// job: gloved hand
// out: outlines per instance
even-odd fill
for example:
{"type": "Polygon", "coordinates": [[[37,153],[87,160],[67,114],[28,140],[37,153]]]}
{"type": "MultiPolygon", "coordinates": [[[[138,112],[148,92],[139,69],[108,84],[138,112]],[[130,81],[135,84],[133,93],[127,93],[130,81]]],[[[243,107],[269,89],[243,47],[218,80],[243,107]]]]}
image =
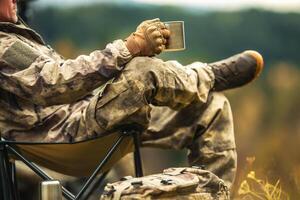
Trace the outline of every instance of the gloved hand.
{"type": "Polygon", "coordinates": [[[132,33],[125,41],[126,41],[126,45],[128,49],[133,56],[153,56],[157,54],[161,53],[165,46],[170,35],[169,31],[163,23],[157,18],[158,19],[149,20],[142,22],[137,28],[136,32],[132,33]]]}

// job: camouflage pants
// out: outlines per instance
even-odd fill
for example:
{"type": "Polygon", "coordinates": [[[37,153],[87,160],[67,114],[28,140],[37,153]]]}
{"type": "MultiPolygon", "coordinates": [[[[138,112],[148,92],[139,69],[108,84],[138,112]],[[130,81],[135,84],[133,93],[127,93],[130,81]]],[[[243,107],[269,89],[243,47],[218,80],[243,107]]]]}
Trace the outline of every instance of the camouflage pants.
{"type": "Polygon", "coordinates": [[[233,183],[236,169],[236,155],[231,108],[228,101],[222,94],[210,92],[213,82],[213,75],[209,66],[202,63],[194,63],[185,67],[176,62],[172,61],[164,62],[155,58],[134,58],[126,67],[120,76],[106,86],[104,90],[100,95],[93,98],[89,106],[86,118],[87,127],[101,134],[120,126],[133,123],[145,127],[142,137],[143,146],[152,147],[180,149],[188,148],[188,158],[190,165],[203,165],[206,169],[211,171],[224,180],[229,186],[233,183]]]}

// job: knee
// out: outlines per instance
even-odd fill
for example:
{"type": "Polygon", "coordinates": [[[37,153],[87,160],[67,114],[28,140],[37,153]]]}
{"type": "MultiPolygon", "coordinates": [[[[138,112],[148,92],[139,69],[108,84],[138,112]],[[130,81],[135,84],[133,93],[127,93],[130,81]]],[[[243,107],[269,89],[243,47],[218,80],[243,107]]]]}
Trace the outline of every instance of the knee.
{"type": "Polygon", "coordinates": [[[217,92],[211,92],[210,94],[211,104],[213,104],[215,108],[221,109],[222,110],[226,108],[227,109],[231,110],[230,103],[228,99],[223,93],[217,92]]]}
{"type": "Polygon", "coordinates": [[[131,76],[135,76],[142,77],[146,75],[147,73],[152,72],[157,72],[163,70],[163,66],[165,65],[165,62],[160,59],[148,57],[136,57],[130,61],[125,67],[123,72],[128,74],[129,72],[131,76]]]}
{"type": "Polygon", "coordinates": [[[130,87],[132,87],[138,85],[141,90],[147,91],[151,91],[155,89],[156,82],[160,73],[158,73],[162,65],[163,61],[160,60],[155,58],[145,57],[137,57],[133,59],[125,66],[125,67],[122,73],[123,76],[126,80],[130,87]]]}

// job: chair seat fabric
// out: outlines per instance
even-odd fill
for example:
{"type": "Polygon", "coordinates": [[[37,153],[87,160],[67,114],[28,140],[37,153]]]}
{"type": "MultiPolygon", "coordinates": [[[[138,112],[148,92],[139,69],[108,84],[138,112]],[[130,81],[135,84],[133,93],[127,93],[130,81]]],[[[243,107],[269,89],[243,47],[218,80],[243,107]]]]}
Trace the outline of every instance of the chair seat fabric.
{"type": "MultiPolygon", "coordinates": [[[[74,143],[16,143],[16,146],[21,154],[33,162],[39,165],[63,174],[79,177],[88,176],[90,175],[104,158],[110,149],[119,138],[119,134],[109,134],[109,135],[91,140],[74,143]]],[[[111,168],[116,162],[128,153],[132,152],[134,148],[132,140],[130,137],[125,137],[125,138],[104,167],[102,172],[104,172],[111,168]]]]}

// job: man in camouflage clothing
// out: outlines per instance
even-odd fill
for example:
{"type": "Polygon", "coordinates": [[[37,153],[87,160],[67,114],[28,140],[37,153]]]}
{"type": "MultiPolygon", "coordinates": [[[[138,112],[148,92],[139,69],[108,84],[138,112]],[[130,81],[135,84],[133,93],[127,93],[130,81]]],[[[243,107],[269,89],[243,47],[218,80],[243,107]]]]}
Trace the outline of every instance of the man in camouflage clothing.
{"type": "Polygon", "coordinates": [[[143,22],[125,41],[117,40],[107,45],[103,51],[96,50],[87,56],[83,55],[71,60],[63,58],[47,45],[38,34],[23,23],[16,15],[16,2],[12,0],[0,0],[0,130],[1,136],[8,140],[36,142],[73,142],[102,136],[111,130],[127,124],[137,124],[145,129],[141,139],[144,146],[179,149],[188,148],[188,157],[190,165],[203,165],[224,180],[230,186],[233,182],[236,169],[236,148],[234,138],[232,114],[228,100],[219,92],[246,84],[258,76],[262,69],[263,63],[262,57],[256,51],[247,51],[222,61],[210,64],[196,62],[184,67],[176,61],[165,62],[151,56],[161,53],[165,46],[169,33],[165,26],[157,19],[143,22]],[[100,87],[105,88],[96,94],[91,92],[100,87]]]}

